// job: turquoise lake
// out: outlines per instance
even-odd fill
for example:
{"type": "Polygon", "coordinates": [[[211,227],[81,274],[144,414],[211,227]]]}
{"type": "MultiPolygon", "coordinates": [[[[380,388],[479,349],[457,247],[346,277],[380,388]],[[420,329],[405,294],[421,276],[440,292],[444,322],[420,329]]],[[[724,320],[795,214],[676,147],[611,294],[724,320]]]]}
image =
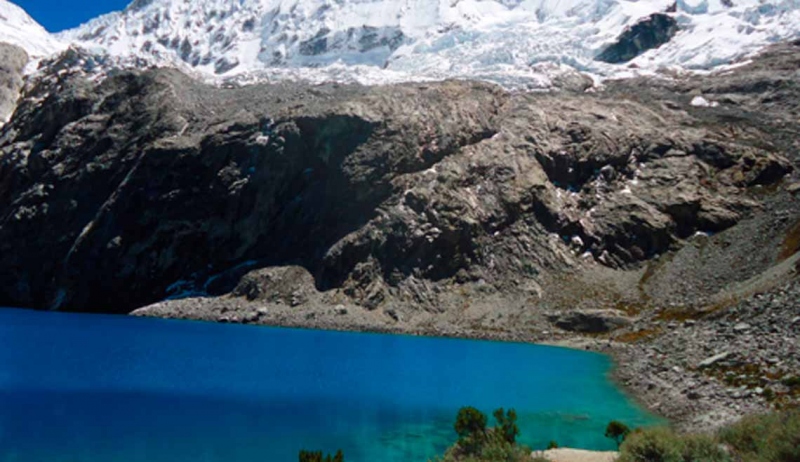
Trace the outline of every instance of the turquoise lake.
{"type": "Polygon", "coordinates": [[[634,427],[654,423],[656,419],[639,408],[609,381],[610,359],[600,354],[526,344],[272,328],[97,315],[66,314],[0,309],[0,462],[295,462],[300,448],[331,452],[341,448],[348,462],[424,461],[442,452],[456,439],[451,425],[460,406],[474,405],[488,414],[497,407],[517,409],[522,442],[541,450],[553,439],[563,446],[591,449],[614,449],[614,444],[603,436],[605,425],[614,418],[634,427]]]}

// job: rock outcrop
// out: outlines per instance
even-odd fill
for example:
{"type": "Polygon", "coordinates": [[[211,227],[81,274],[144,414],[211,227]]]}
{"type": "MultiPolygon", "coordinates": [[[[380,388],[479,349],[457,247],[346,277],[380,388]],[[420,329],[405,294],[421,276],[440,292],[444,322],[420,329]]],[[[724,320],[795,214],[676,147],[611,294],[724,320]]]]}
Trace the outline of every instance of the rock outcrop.
{"type": "Polygon", "coordinates": [[[597,56],[596,60],[614,64],[624,63],[630,61],[648,50],[657,48],[671,40],[678,30],[678,23],[671,15],[660,13],[655,13],[625,29],[615,42],[608,46],[597,56]]]}
{"type": "MultiPolygon", "coordinates": [[[[87,76],[86,62],[72,49],[29,83],[15,115],[0,135],[0,304],[67,310],[125,312],[180,294],[226,295],[273,303],[329,303],[318,294],[336,293],[344,305],[385,313],[387,323],[397,323],[425,312],[419,323],[450,315],[454,322],[503,323],[487,307],[465,316],[475,300],[518,300],[513,309],[537,314],[537,306],[571,307],[563,287],[573,287],[575,275],[626,274],[682,247],[698,233],[711,235],[730,229],[761,208],[759,192],[774,187],[793,170],[797,158],[791,128],[769,114],[749,110],[763,94],[750,90],[796,71],[779,64],[800,54],[797,46],[787,45],[773,52],[785,57],[762,72],[771,55],[729,75],[717,75],[669,85],[633,80],[588,93],[510,93],[490,84],[455,81],[387,86],[277,84],[230,88],[212,88],[174,70],[124,71],[99,82],[87,76]],[[249,271],[280,267],[300,268],[310,276],[292,292],[269,299],[259,287],[275,277],[243,279],[249,271]],[[701,108],[689,105],[692,93],[713,85],[740,103],[701,108]]],[[[781,89],[788,105],[799,100],[795,86],[781,89]]],[[[587,293],[574,293],[576,300],[596,300],[587,293]]]]}
{"type": "Polygon", "coordinates": [[[23,83],[22,75],[24,68],[28,61],[28,55],[24,50],[16,46],[5,43],[0,43],[0,126],[6,122],[15,108],[23,83]]]}

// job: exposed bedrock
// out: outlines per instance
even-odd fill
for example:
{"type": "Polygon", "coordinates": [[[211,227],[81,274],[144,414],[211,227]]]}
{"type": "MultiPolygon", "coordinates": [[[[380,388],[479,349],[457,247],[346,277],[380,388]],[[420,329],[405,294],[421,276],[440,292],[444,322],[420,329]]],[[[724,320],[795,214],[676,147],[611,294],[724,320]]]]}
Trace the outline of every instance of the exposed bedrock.
{"type": "Polygon", "coordinates": [[[678,23],[671,15],[660,13],[655,13],[639,21],[623,31],[615,42],[606,47],[596,58],[596,60],[614,64],[618,64],[628,62],[647,51],[658,47],[670,41],[678,31],[678,23]]]}
{"type": "Polygon", "coordinates": [[[23,83],[22,73],[29,59],[27,54],[23,49],[16,46],[5,43],[0,43],[0,126],[2,126],[11,115],[17,103],[23,83]]]}
{"type": "MultiPolygon", "coordinates": [[[[730,86],[724,90],[742,103],[718,108],[692,108],[690,93],[712,81],[698,78],[694,88],[643,88],[640,82],[620,83],[595,93],[509,93],[489,84],[456,81],[376,87],[282,84],[223,89],[206,86],[170,69],[120,73],[96,84],[76,72],[53,73],[29,82],[14,118],[3,129],[0,138],[0,305],[123,313],[182,291],[224,294],[236,289],[241,296],[263,298],[257,283],[241,279],[255,268],[304,267],[318,292],[338,289],[355,303],[373,310],[393,299],[433,312],[443,309],[439,300],[442,284],[481,284],[511,293],[517,285],[537,284],[547,275],[594,266],[616,269],[636,268],[659,255],[677,249],[696,232],[713,233],[728,229],[759,210],[763,191],[784,180],[798,158],[787,128],[745,106],[764,94],[730,86]]],[[[766,78],[755,64],[720,79],[766,78]]],[[[768,78],[792,71],[776,69],[768,78]]],[[[796,88],[786,94],[796,102],[796,88]]]]}

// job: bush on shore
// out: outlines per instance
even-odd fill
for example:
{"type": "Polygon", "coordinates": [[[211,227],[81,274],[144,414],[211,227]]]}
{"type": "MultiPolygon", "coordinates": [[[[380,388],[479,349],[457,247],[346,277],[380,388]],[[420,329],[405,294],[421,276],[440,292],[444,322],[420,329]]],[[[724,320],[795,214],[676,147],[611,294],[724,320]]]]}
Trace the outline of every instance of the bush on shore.
{"type": "Polygon", "coordinates": [[[720,441],[729,447],[739,460],[750,462],[800,462],[800,410],[749,416],[722,430],[719,435],[720,441]]]}
{"type": "Polygon", "coordinates": [[[679,435],[669,428],[654,428],[631,432],[620,447],[620,454],[618,462],[732,462],[729,454],[712,437],[704,435],[679,435]]]}
{"type": "Polygon", "coordinates": [[[324,456],[321,451],[313,451],[301,450],[299,453],[299,462],[344,462],[344,457],[342,451],[339,449],[333,457],[329,454],[324,456]]]}
{"type": "Polygon", "coordinates": [[[531,462],[531,450],[527,447],[516,444],[516,438],[519,434],[519,430],[516,424],[516,413],[512,408],[506,412],[501,408],[496,410],[493,414],[498,424],[493,428],[486,429],[487,420],[486,415],[473,407],[466,407],[459,410],[454,428],[458,436],[458,442],[448,450],[443,457],[433,460],[439,462],[531,462]]]}
{"type": "Polygon", "coordinates": [[[623,423],[615,420],[609,423],[606,428],[604,437],[613,439],[619,448],[622,443],[631,431],[629,427],[623,423]]]}
{"type": "Polygon", "coordinates": [[[620,455],[617,462],[800,462],[800,411],[748,416],[737,423],[723,429],[716,435],[680,435],[667,428],[651,428],[631,432],[620,447],[620,455]]]}
{"type": "MultiPolygon", "coordinates": [[[[672,429],[661,427],[630,430],[624,425],[608,425],[605,436],[621,440],[617,462],[800,462],[800,409],[746,417],[713,435],[699,434],[678,434],[672,429]]],[[[516,437],[519,431],[516,425],[516,414],[512,412],[506,413],[499,409],[494,413],[498,426],[486,429],[486,416],[473,408],[462,408],[455,427],[460,438],[443,456],[433,462],[545,462],[541,455],[533,456],[529,448],[516,444],[516,437]]],[[[549,447],[558,447],[552,441],[549,447]]]]}

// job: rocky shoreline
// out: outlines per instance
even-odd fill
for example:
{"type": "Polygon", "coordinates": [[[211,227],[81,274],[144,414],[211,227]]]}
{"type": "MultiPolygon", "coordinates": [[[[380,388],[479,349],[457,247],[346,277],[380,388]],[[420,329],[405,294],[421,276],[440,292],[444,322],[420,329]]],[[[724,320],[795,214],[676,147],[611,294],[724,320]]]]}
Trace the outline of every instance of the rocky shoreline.
{"type": "Polygon", "coordinates": [[[800,281],[796,273],[791,273],[787,283],[765,293],[754,294],[729,307],[713,312],[682,312],[673,320],[660,319],[663,315],[640,319],[622,333],[618,332],[589,336],[563,331],[544,323],[539,332],[509,329],[492,331],[464,328],[456,325],[416,326],[406,323],[387,324],[384,315],[341,305],[328,308],[295,309],[278,306],[254,306],[241,300],[192,298],[167,301],[135,311],[134,315],[252,324],[293,328],[302,328],[535,343],[599,352],[610,355],[615,361],[611,377],[641,405],[683,431],[702,432],[712,431],[749,414],[800,404],[800,389],[784,385],[786,379],[800,376],[800,281]]]}

